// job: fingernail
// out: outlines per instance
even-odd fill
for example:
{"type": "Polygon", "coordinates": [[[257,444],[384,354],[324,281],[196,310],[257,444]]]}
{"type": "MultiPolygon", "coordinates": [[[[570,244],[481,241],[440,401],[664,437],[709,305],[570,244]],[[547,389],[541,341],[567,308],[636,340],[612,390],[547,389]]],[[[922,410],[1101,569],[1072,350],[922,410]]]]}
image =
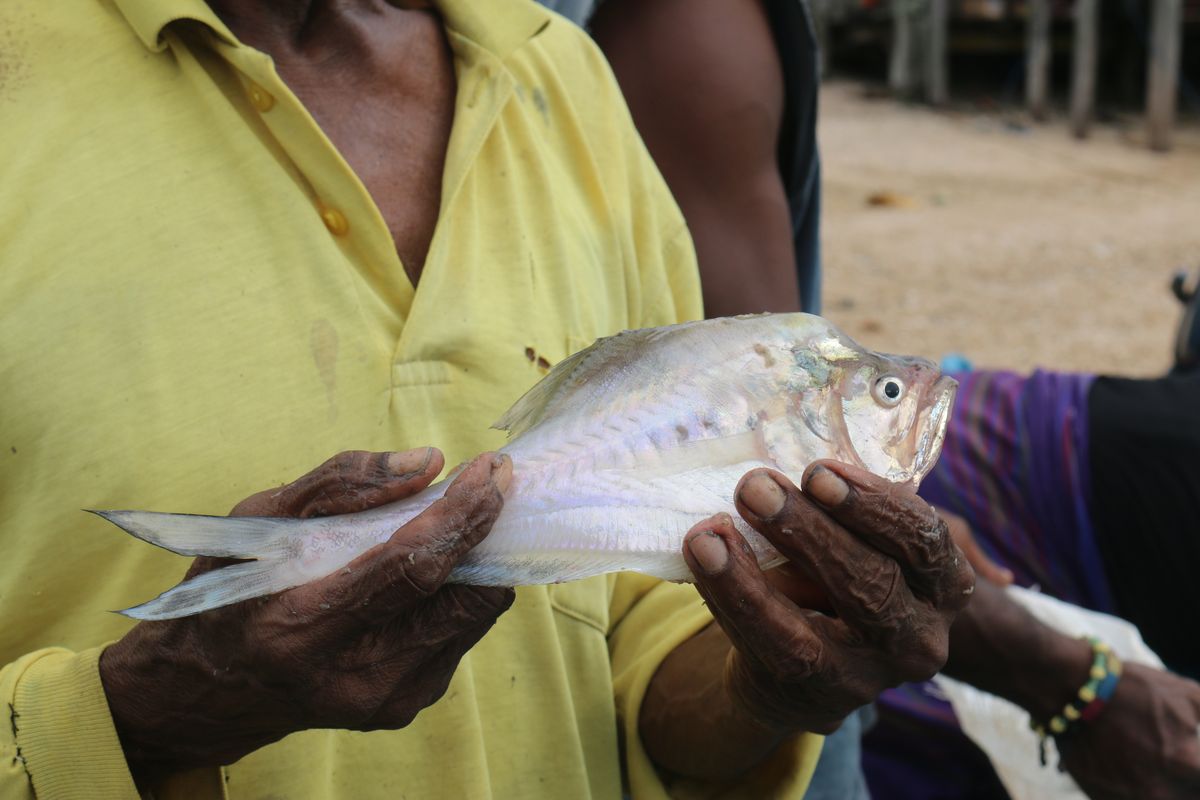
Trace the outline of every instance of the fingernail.
{"type": "Polygon", "coordinates": [[[838,506],[848,497],[850,490],[849,486],[840,476],[823,466],[817,466],[810,474],[805,489],[806,493],[822,505],[830,508],[838,506]]]}
{"type": "Polygon", "coordinates": [[[782,508],[786,500],[786,494],[780,485],[769,475],[765,473],[757,473],[748,480],[743,486],[739,496],[743,504],[751,511],[761,519],[769,519],[777,515],[782,508]]]}
{"type": "Polygon", "coordinates": [[[430,462],[433,450],[430,446],[401,452],[394,452],[387,455],[386,464],[388,470],[397,475],[409,475],[421,473],[430,462]]]}
{"type": "Polygon", "coordinates": [[[506,492],[511,482],[513,471],[513,464],[511,458],[505,454],[494,454],[492,461],[492,479],[501,493],[502,494],[506,492]]]}
{"type": "Polygon", "coordinates": [[[701,531],[694,534],[688,539],[687,546],[700,568],[708,575],[716,575],[723,571],[728,563],[728,552],[723,539],[712,531],[701,531]]]}

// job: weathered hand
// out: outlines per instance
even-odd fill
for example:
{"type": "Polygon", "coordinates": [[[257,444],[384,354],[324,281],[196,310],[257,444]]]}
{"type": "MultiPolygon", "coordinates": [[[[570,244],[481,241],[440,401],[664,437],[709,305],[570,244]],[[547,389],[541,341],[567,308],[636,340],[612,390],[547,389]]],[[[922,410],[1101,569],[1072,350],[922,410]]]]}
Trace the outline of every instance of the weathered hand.
{"type": "MultiPolygon", "coordinates": [[[[382,544],[366,552],[338,573],[268,598],[260,598],[181,619],[141,623],[103,653],[100,664],[102,682],[131,769],[140,784],[183,769],[229,763],[292,732],[313,728],[368,730],[403,727],[443,694],[462,655],[479,641],[514,598],[511,589],[443,585],[455,563],[486,536],[500,510],[513,467],[507,458],[487,453],[468,465],[441,499],[382,544]]],[[[233,515],[310,517],[354,512],[396,501],[424,489],[443,467],[442,454],[431,448],[396,454],[355,452],[341,453],[289,486],[256,494],[236,506],[233,515]]],[[[214,559],[196,560],[192,574],[220,566],[214,559]]]]}
{"type": "Polygon", "coordinates": [[[1124,673],[1110,703],[1097,718],[1058,742],[1062,764],[1092,800],[1170,800],[1200,796],[1200,685],[1171,673],[1135,664],[1126,664],[1124,673]]]}
{"type": "Polygon", "coordinates": [[[757,469],[744,477],[737,490],[738,511],[807,577],[819,583],[837,617],[801,609],[774,583],[768,581],[728,516],[720,515],[701,524],[686,538],[685,555],[700,590],[733,645],[726,662],[725,685],[735,702],[760,725],[778,731],[832,732],[850,711],[874,699],[883,689],[902,682],[927,679],[945,662],[950,624],[970,599],[975,575],[947,532],[946,524],[909,488],[892,484],[863,470],[834,462],[818,462],[805,471],[803,493],[778,472],[757,469]]]}
{"type": "Polygon", "coordinates": [[[950,534],[955,543],[964,554],[979,577],[988,580],[1001,587],[1007,586],[1013,583],[1014,577],[1012,571],[997,564],[985,553],[976,540],[969,523],[962,517],[939,507],[936,512],[945,520],[950,534]]]}

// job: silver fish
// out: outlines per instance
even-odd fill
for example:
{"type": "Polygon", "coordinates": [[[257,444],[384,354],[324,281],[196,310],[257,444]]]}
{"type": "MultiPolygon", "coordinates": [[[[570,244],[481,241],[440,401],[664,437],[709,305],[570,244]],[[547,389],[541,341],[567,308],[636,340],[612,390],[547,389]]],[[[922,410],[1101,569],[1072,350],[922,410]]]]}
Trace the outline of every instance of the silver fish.
{"type": "MultiPolygon", "coordinates": [[[[797,479],[810,462],[827,457],[858,465],[895,482],[919,482],[939,455],[957,384],[924,359],[869,353],[822,318],[802,313],[725,318],[628,332],[605,338],[560,363],[494,425],[511,435],[503,451],[512,456],[514,471],[503,508],[489,536],[454,569],[450,582],[505,586],[562,582],[617,571],[635,571],[678,582],[692,577],[681,554],[683,535],[700,520],[721,510],[730,513],[764,567],[782,561],[775,549],[735,514],[733,491],[743,473],[767,465],[797,479]]],[[[446,492],[448,478],[407,499],[361,513],[310,519],[208,517],[137,511],[96,512],[135,536],[176,553],[252,559],[189,579],[152,600],[121,613],[144,620],[180,617],[289,588],[329,575],[389,536],[446,492]]]]}

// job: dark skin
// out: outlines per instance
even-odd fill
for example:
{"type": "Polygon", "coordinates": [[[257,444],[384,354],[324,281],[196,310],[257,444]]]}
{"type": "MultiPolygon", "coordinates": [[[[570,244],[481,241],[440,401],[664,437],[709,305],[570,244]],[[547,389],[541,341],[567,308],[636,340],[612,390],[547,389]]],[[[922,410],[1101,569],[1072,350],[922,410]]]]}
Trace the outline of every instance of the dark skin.
{"type": "MultiPolygon", "coordinates": [[[[266,604],[248,603],[181,621],[139,624],[101,657],[101,677],[134,778],[143,786],[168,773],[198,766],[230,763],[257,748],[297,730],[335,726],[365,730],[402,727],[441,694],[461,656],[511,603],[511,591],[438,589],[450,567],[446,554],[462,555],[485,535],[500,507],[495,477],[482,476],[476,465],[463,492],[416,529],[398,531],[392,542],[362,555],[350,575],[333,576],[285,594],[266,604]],[[395,595],[373,606],[380,614],[332,612],[346,603],[383,594],[395,595]],[[297,661],[311,665],[312,677],[301,681],[287,678],[297,661]],[[390,668],[375,672],[380,659],[390,668]],[[395,561],[414,557],[409,567],[395,561]]],[[[380,210],[411,281],[418,281],[435,227],[456,91],[452,59],[439,18],[421,2],[403,8],[377,1],[261,3],[250,0],[213,0],[211,7],[241,40],[271,55],[278,71],[366,186],[380,210]]],[[[407,496],[429,482],[441,468],[440,453],[418,473],[398,480],[380,467],[361,465],[359,456],[342,454],[298,483],[245,501],[234,512],[296,517],[351,512],[407,496]]],[[[192,571],[213,567],[201,559],[192,571]]]]}
{"type": "Polygon", "coordinates": [[[777,147],[784,106],[782,69],[761,0],[603,0],[589,26],[612,66],[642,137],[683,212],[695,242],[708,317],[752,312],[793,310],[799,298],[788,202],[777,164],[777,147]]]}
{"type": "Polygon", "coordinates": [[[424,3],[402,3],[406,8],[382,2],[296,2],[262,3],[251,0],[210,0],[209,4],[242,42],[272,55],[277,72],[302,103],[366,187],[390,230],[399,256],[413,284],[418,282],[437,222],[446,149],[453,120],[456,85],[452,56],[438,15],[424,3]]]}
{"type": "MultiPolygon", "coordinates": [[[[101,678],[130,769],[142,789],[175,771],[228,764],[291,733],[312,728],[343,728],[363,731],[403,727],[444,692],[458,662],[514,601],[511,589],[442,585],[455,563],[486,535],[503,505],[502,494],[513,474],[511,460],[485,453],[461,472],[444,498],[395,533],[389,541],[366,552],[338,573],[268,598],[246,602],[181,619],[141,623],[103,653],[100,664],[101,678]]],[[[351,513],[409,497],[427,486],[444,466],[441,454],[431,448],[399,454],[342,453],[290,485],[251,496],[236,506],[231,515],[309,517],[351,513]]],[[[202,557],[193,563],[189,576],[229,563],[202,557]]]]}
{"type": "MultiPolygon", "coordinates": [[[[715,518],[701,525],[715,533],[688,542],[726,542],[733,557],[717,575],[706,574],[688,548],[684,553],[718,622],[681,646],[660,666],[643,703],[640,731],[647,750],[660,766],[681,775],[726,779],[754,766],[797,730],[832,731],[848,713],[909,674],[936,671],[944,652],[943,625],[965,601],[962,595],[935,608],[918,592],[898,592],[896,615],[883,620],[861,610],[890,597],[887,579],[904,572],[926,590],[929,569],[943,570],[942,581],[967,581],[966,573],[945,567],[956,557],[949,545],[936,563],[908,563],[919,525],[929,522],[931,512],[916,497],[906,497],[906,523],[889,527],[895,519],[833,519],[783,478],[789,499],[780,519],[752,518],[743,503],[738,510],[795,562],[765,574],[741,557],[740,538],[726,519],[715,518]],[[859,533],[883,548],[869,550],[880,559],[879,571],[853,583],[850,596],[843,592],[847,559],[863,545],[859,533]],[[837,622],[804,609],[832,610],[824,584],[831,582],[843,613],[837,622]],[[793,542],[800,534],[775,541],[783,530],[811,533],[802,549],[793,542]],[[749,607],[739,601],[743,594],[755,599],[749,607]]],[[[782,69],[761,0],[605,0],[589,26],[612,65],[641,134],[679,204],[694,237],[708,316],[798,309],[799,299],[789,209],[777,162],[778,137],[784,108],[782,69]]],[[[860,474],[862,497],[900,497],[884,482],[860,474]]]]}
{"type": "MultiPolygon", "coordinates": [[[[1096,720],[1077,728],[1077,732],[1057,742],[1063,766],[1093,800],[1163,800],[1196,796],[1200,791],[1200,684],[1165,671],[1128,663],[1110,703],[1096,720]]],[[[1046,720],[1059,713],[1087,678],[1093,654],[1088,643],[1064,635],[1040,623],[992,582],[980,579],[975,598],[953,626],[947,674],[1005,698],[1027,710],[1035,719],[1046,720]]],[[[946,514],[960,546],[972,538],[965,520],[946,514]]]]}
{"type": "MultiPolygon", "coordinates": [[[[694,235],[708,316],[799,310],[788,206],[776,164],[777,137],[783,112],[782,75],[775,47],[760,0],[604,0],[591,23],[592,32],[612,64],[642,136],[677,199],[694,235]]],[[[1200,741],[1196,734],[1200,685],[1163,671],[1130,665],[1105,714],[1062,745],[1063,764],[1092,798],[1172,798],[1195,795],[1200,768],[1200,741]]],[[[947,672],[1025,707],[1042,720],[1056,714],[1082,683],[1091,660],[1089,646],[1042,625],[995,587],[1011,584],[1013,575],[983,555],[963,519],[943,513],[955,540],[981,576],[980,593],[954,626],[947,672]]],[[[667,748],[650,752],[682,774],[720,773],[726,762],[712,761],[711,729],[720,730],[723,746],[737,751],[733,760],[752,764],[784,736],[723,703],[730,672],[710,668],[732,661],[729,637],[715,624],[692,639],[664,662],[643,707],[643,738],[667,742],[667,748]],[[694,705],[711,710],[712,724],[698,727],[680,711],[668,687],[695,686],[694,705]]],[[[800,608],[831,612],[829,597],[795,564],[768,571],[767,580],[800,608]]]]}
{"type": "MultiPolygon", "coordinates": [[[[143,788],[171,772],[231,762],[290,733],[310,728],[400,729],[442,694],[460,659],[512,602],[512,591],[443,585],[453,565],[486,535],[500,508],[512,465],[484,455],[463,472],[444,499],[339,573],[266,599],[253,600],[183,619],[139,624],[103,654],[99,670],[133,776],[143,788]]],[[[809,531],[828,553],[812,577],[819,582],[866,553],[879,569],[853,596],[832,592],[847,622],[820,622],[773,589],[743,551],[727,520],[713,520],[704,542],[729,542],[727,565],[713,570],[694,534],[685,553],[721,625],[682,646],[685,655],[700,644],[713,649],[705,670],[673,680],[656,676],[651,692],[680,711],[643,727],[647,747],[664,767],[703,777],[732,777],[754,765],[790,733],[830,729],[849,711],[895,681],[929,676],[941,666],[948,627],[973,579],[969,568],[922,501],[858,470],[831,464],[822,479],[809,473],[804,496],[788,482],[783,510],[761,515],[751,510],[763,486],[742,482],[742,514],[791,553],[794,531],[809,531]],[[850,482],[849,500],[822,508],[809,498],[837,470],[850,482]],[[691,773],[676,754],[679,742],[701,733],[712,761],[691,773]],[[693,701],[711,685],[712,673],[730,678],[702,704],[693,701]],[[759,613],[747,616],[741,597],[754,603],[759,613]],[[913,550],[921,541],[937,543],[933,550],[913,550]]],[[[214,0],[213,7],[239,38],[265,51],[374,196],[414,282],[433,234],[454,97],[453,71],[442,30],[433,12],[373,3],[259,3],[214,0]]],[[[391,502],[421,490],[441,468],[440,454],[424,462],[344,453],[291,485],[250,497],[233,510],[238,514],[308,516],[348,513],[391,502]]],[[[193,573],[218,566],[201,558],[193,573]]]]}
{"type": "Polygon", "coordinates": [[[832,733],[849,712],[873,700],[884,688],[937,673],[946,657],[949,624],[971,597],[975,575],[947,532],[944,522],[911,490],[849,465],[820,460],[806,470],[799,489],[778,471],[754,470],[740,482],[736,495],[738,513],[790,560],[793,571],[763,573],[727,514],[699,523],[685,540],[685,557],[717,622],[682,645],[666,659],[653,680],[643,704],[639,727],[647,750],[659,765],[680,775],[728,779],[762,761],[786,738],[802,731],[832,733]],[[813,598],[816,589],[837,616],[830,616],[799,606],[813,598]],[[676,701],[681,686],[693,687],[688,713],[676,701]]]}

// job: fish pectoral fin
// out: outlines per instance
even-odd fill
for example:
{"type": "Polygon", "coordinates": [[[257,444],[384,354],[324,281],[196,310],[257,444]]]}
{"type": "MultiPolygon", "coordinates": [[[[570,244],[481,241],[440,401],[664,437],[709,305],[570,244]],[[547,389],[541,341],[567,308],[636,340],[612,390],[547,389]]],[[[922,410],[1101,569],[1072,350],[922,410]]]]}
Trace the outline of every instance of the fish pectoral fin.
{"type": "Polygon", "coordinates": [[[699,469],[711,469],[746,463],[774,463],[763,435],[765,429],[760,426],[736,434],[688,441],[671,448],[659,451],[655,457],[645,459],[639,464],[637,472],[640,479],[650,481],[660,478],[678,475],[699,469]]]}

